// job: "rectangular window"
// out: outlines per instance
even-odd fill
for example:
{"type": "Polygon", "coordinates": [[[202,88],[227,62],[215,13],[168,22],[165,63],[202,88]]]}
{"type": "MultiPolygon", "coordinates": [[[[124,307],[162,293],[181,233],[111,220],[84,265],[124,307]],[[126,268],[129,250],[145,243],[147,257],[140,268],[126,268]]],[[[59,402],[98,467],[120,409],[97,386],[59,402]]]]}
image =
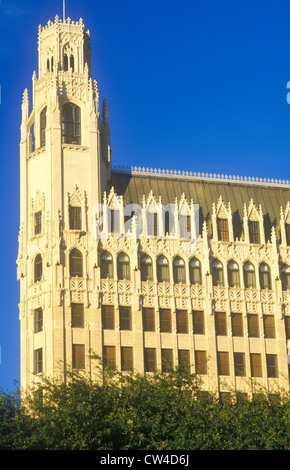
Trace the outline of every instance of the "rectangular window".
{"type": "Polygon", "coordinates": [[[240,313],[232,313],[231,317],[232,321],[232,335],[235,336],[243,336],[243,315],[240,313]]]}
{"type": "Polygon", "coordinates": [[[245,355],[244,353],[236,352],[234,354],[234,360],[235,376],[245,376],[245,355]]]}
{"type": "Polygon", "coordinates": [[[84,305],[82,304],[76,303],[72,303],[71,305],[72,323],[72,327],[75,328],[84,328],[84,305]]]}
{"type": "Polygon", "coordinates": [[[85,346],[82,344],[73,344],[72,347],[72,367],[75,369],[84,369],[85,367],[85,346]]]}
{"type": "Polygon", "coordinates": [[[186,239],[190,238],[191,230],[191,219],[190,215],[184,214],[179,214],[179,220],[180,234],[180,238],[186,239]]]}
{"type": "Polygon", "coordinates": [[[40,348],[34,351],[34,368],[35,374],[39,374],[43,372],[43,350],[44,349],[40,348]]]}
{"type": "Polygon", "coordinates": [[[34,214],[34,234],[36,235],[41,234],[42,230],[42,211],[38,211],[38,212],[34,214]]]}
{"type": "Polygon", "coordinates": [[[142,313],[143,311],[143,327],[144,331],[155,331],[155,313],[154,308],[143,308],[142,313]]]}
{"type": "Polygon", "coordinates": [[[34,332],[37,333],[42,331],[43,329],[43,312],[42,308],[39,308],[34,310],[34,332]]]}
{"type": "Polygon", "coordinates": [[[195,365],[196,373],[204,375],[207,374],[207,362],[206,351],[195,351],[195,365]]]}
{"type": "Polygon", "coordinates": [[[103,329],[114,329],[115,327],[115,323],[114,306],[112,306],[102,305],[102,321],[103,329]]]}
{"type": "Polygon", "coordinates": [[[178,352],[178,361],[179,367],[184,368],[190,367],[190,351],[188,350],[183,350],[179,349],[178,352]]]}
{"type": "Polygon", "coordinates": [[[257,221],[249,221],[249,235],[250,243],[253,243],[260,244],[260,231],[259,222],[257,221]]]}
{"type": "Polygon", "coordinates": [[[252,377],[262,377],[262,371],[261,354],[253,353],[251,353],[250,356],[251,369],[251,373],[252,377]]]}
{"type": "Polygon", "coordinates": [[[167,372],[173,369],[173,350],[171,349],[161,349],[162,367],[162,372],[167,372]]]}
{"type": "Polygon", "coordinates": [[[278,376],[278,368],[277,355],[275,354],[267,354],[266,356],[267,368],[267,372],[268,378],[277,378],[278,376]]]}
{"type": "Polygon", "coordinates": [[[290,316],[285,316],[285,327],[286,339],[289,340],[290,338],[290,316]]]}
{"type": "Polygon", "coordinates": [[[154,348],[145,348],[144,351],[144,362],[145,372],[148,372],[155,371],[157,367],[156,366],[156,349],[154,348]]]}
{"type": "Polygon", "coordinates": [[[221,375],[229,375],[229,357],[228,352],[217,352],[218,368],[218,374],[221,375]]]}
{"type": "Polygon", "coordinates": [[[248,336],[251,337],[259,337],[259,318],[257,314],[248,314],[248,336]]]}
{"type": "Polygon", "coordinates": [[[226,313],[224,312],[216,312],[215,315],[215,320],[216,334],[219,335],[223,336],[227,336],[227,324],[226,313]]]}
{"type": "Polygon", "coordinates": [[[205,334],[204,311],[193,311],[193,330],[194,334],[205,334]]]}
{"type": "Polygon", "coordinates": [[[113,368],[115,368],[116,364],[116,357],[115,350],[115,346],[103,346],[103,363],[104,367],[113,368]]]}
{"type": "Polygon", "coordinates": [[[121,347],[121,367],[122,371],[132,370],[133,368],[133,348],[131,347],[121,347]]]}
{"type": "Polygon", "coordinates": [[[70,206],[69,213],[69,224],[70,230],[81,230],[82,226],[81,213],[81,207],[76,207],[70,206]]]}
{"type": "Polygon", "coordinates": [[[160,331],[163,332],[170,332],[172,331],[171,320],[171,310],[169,309],[160,309],[160,331]]]}
{"type": "Polygon", "coordinates": [[[132,322],[131,307],[127,306],[119,306],[120,320],[120,329],[123,330],[132,330],[132,322]]]}
{"type": "Polygon", "coordinates": [[[275,332],[275,324],[274,315],[264,315],[263,319],[264,327],[264,332],[265,338],[274,338],[276,337],[275,332]]]}
{"type": "Polygon", "coordinates": [[[177,329],[177,333],[188,333],[188,314],[186,310],[176,310],[176,317],[177,329]]]}
{"type": "Polygon", "coordinates": [[[120,233],[121,229],[120,224],[120,211],[118,210],[110,209],[110,216],[111,214],[110,221],[110,232],[112,233],[116,233],[116,234],[120,233]]]}
{"type": "Polygon", "coordinates": [[[286,240],[287,246],[290,246],[290,224],[286,223],[285,226],[286,236],[286,240]]]}
{"type": "Polygon", "coordinates": [[[221,241],[228,241],[228,221],[229,220],[225,219],[218,218],[217,220],[218,236],[218,240],[221,241]]]}

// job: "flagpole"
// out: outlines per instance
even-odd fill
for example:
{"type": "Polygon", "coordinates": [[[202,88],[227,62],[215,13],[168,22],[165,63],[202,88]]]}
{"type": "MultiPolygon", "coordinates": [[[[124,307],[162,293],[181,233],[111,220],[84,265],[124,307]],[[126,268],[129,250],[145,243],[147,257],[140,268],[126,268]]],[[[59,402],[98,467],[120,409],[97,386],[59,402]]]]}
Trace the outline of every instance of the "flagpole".
{"type": "Polygon", "coordinates": [[[63,20],[65,23],[65,0],[63,0],[63,20]]]}

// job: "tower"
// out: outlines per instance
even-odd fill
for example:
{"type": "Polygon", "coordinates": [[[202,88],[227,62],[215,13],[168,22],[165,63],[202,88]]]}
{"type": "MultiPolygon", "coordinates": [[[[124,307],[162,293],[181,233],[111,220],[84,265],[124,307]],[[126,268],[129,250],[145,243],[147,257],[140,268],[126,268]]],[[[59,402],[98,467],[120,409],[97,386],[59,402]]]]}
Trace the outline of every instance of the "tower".
{"type": "MultiPolygon", "coordinates": [[[[92,247],[91,233],[92,207],[98,203],[110,177],[111,167],[110,133],[107,100],[103,102],[102,117],[99,111],[99,99],[97,81],[91,78],[91,53],[90,32],[86,30],[81,18],[77,23],[68,19],[62,21],[56,16],[54,22],[49,21],[45,27],[39,26],[38,37],[38,74],[34,71],[32,79],[32,101],[26,88],[23,95],[20,151],[20,223],[18,263],[18,278],[20,282],[21,356],[21,383],[24,387],[32,383],[36,373],[42,371],[50,375],[55,371],[62,372],[65,363],[72,363],[82,352],[78,344],[88,345],[88,338],[70,338],[72,320],[83,322],[82,309],[89,305],[87,295],[94,272],[88,260],[92,247]],[[76,347],[71,347],[73,340],[76,347]]],[[[83,337],[88,332],[83,324],[83,337]]]]}

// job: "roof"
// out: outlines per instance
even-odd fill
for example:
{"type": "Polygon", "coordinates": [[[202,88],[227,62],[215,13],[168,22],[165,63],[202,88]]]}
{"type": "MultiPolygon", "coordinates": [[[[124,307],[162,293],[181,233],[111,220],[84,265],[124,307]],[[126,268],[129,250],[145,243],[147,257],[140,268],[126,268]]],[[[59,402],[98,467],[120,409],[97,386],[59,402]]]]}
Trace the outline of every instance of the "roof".
{"type": "Polygon", "coordinates": [[[200,207],[200,225],[207,220],[210,234],[212,209],[213,203],[217,204],[220,196],[226,205],[230,202],[232,211],[235,237],[241,237],[244,204],[248,205],[252,198],[257,208],[261,205],[264,217],[264,224],[266,235],[266,240],[270,239],[271,226],[279,227],[280,221],[280,211],[281,207],[285,210],[286,205],[290,200],[290,182],[257,178],[230,177],[217,175],[210,175],[175,172],[165,172],[161,170],[143,170],[130,168],[124,170],[112,169],[111,180],[108,186],[108,192],[113,186],[117,195],[123,195],[124,205],[131,203],[142,205],[142,196],[148,197],[151,189],[157,201],[160,196],[163,206],[175,202],[175,197],[179,201],[183,193],[190,204],[191,200],[200,207]]]}

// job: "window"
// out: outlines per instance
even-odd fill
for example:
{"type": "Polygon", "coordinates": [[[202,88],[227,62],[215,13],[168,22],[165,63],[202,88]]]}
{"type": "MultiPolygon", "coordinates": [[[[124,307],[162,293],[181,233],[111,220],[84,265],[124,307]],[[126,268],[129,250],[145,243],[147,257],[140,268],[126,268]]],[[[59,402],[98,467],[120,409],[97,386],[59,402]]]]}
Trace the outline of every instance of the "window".
{"type": "Polygon", "coordinates": [[[229,375],[229,357],[228,352],[217,352],[218,368],[218,374],[221,375],[229,375]]]}
{"type": "Polygon", "coordinates": [[[71,305],[72,323],[72,327],[75,328],[83,328],[84,326],[84,305],[79,303],[72,303],[71,305]]]}
{"type": "Polygon", "coordinates": [[[274,315],[264,315],[263,318],[264,328],[264,332],[265,338],[274,338],[276,337],[275,330],[275,324],[274,315]]]}
{"type": "Polygon", "coordinates": [[[257,314],[248,314],[247,318],[248,320],[248,336],[251,337],[259,337],[259,319],[257,314]]]}
{"type": "Polygon", "coordinates": [[[162,368],[162,372],[167,372],[173,369],[173,350],[171,349],[161,349],[162,368]]]}
{"type": "Polygon", "coordinates": [[[227,334],[227,326],[226,313],[224,312],[216,312],[215,315],[215,320],[216,334],[219,335],[226,336],[227,334]]]}
{"type": "Polygon", "coordinates": [[[234,355],[234,362],[235,376],[245,376],[245,354],[240,352],[235,352],[234,355]]]}
{"type": "Polygon", "coordinates": [[[193,330],[194,334],[205,334],[204,314],[204,312],[202,311],[193,311],[193,330]]]}
{"type": "Polygon", "coordinates": [[[133,368],[133,348],[131,347],[121,347],[121,370],[124,371],[132,370],[133,368]]]}
{"type": "Polygon", "coordinates": [[[35,259],[34,264],[34,282],[37,282],[42,280],[43,267],[42,264],[42,258],[40,254],[38,254],[35,259]]]}
{"type": "Polygon", "coordinates": [[[169,282],[169,266],[167,258],[164,256],[162,255],[158,257],[157,262],[157,276],[158,282],[169,282]]]}
{"type": "Polygon", "coordinates": [[[207,374],[207,362],[206,351],[200,351],[196,350],[195,353],[195,365],[196,373],[203,375],[207,374]]]}
{"type": "Polygon", "coordinates": [[[260,281],[260,285],[261,289],[271,289],[271,278],[270,269],[268,265],[266,263],[262,263],[259,268],[260,281]]]}
{"type": "Polygon", "coordinates": [[[256,288],[255,269],[252,263],[248,262],[247,261],[244,265],[244,280],[245,288],[256,288]]]}
{"type": "Polygon", "coordinates": [[[180,237],[181,238],[186,239],[190,238],[191,232],[191,219],[190,215],[180,213],[179,216],[180,237]]]}
{"type": "Polygon", "coordinates": [[[114,329],[115,327],[115,323],[114,306],[112,305],[102,305],[102,321],[103,329],[114,329]]]}
{"type": "Polygon", "coordinates": [[[177,333],[188,333],[188,314],[186,310],[176,310],[176,319],[177,329],[177,333]]]}
{"type": "Polygon", "coordinates": [[[156,212],[151,212],[149,209],[146,213],[147,231],[147,235],[150,237],[154,237],[155,239],[158,235],[158,213],[156,212]]]}
{"type": "Polygon", "coordinates": [[[37,333],[42,331],[43,329],[43,312],[42,308],[39,308],[34,310],[34,332],[37,333]]]}
{"type": "Polygon", "coordinates": [[[113,279],[113,259],[111,254],[107,252],[103,252],[101,256],[101,278],[104,279],[113,279]]]}
{"type": "Polygon", "coordinates": [[[224,286],[224,282],[223,269],[222,263],[218,260],[214,260],[212,264],[212,269],[213,285],[216,286],[224,286]]]}
{"type": "Polygon", "coordinates": [[[286,265],[283,265],[281,269],[282,288],[284,290],[290,290],[290,267],[286,265]]]}
{"type": "Polygon", "coordinates": [[[201,285],[201,264],[199,260],[195,258],[191,259],[189,264],[190,276],[190,283],[193,285],[197,285],[195,284],[201,285]]]}
{"type": "Polygon", "coordinates": [[[142,312],[143,314],[143,327],[144,331],[155,331],[155,312],[153,308],[143,308],[142,312]]]}
{"type": "Polygon", "coordinates": [[[67,144],[74,144],[81,145],[81,112],[80,108],[76,105],[71,103],[66,103],[62,108],[62,143],[67,144]]]}
{"type": "Polygon", "coordinates": [[[286,241],[288,247],[290,244],[290,224],[286,223],[285,225],[286,237],[286,241]]]}
{"type": "Polygon", "coordinates": [[[45,147],[46,143],[46,133],[47,115],[47,107],[45,107],[40,114],[40,148],[45,147]]]}
{"type": "Polygon", "coordinates": [[[240,287],[239,271],[239,267],[237,263],[234,261],[230,261],[228,264],[228,277],[229,287],[240,287]]]}
{"type": "Polygon", "coordinates": [[[228,221],[229,220],[225,219],[218,218],[217,221],[218,239],[220,241],[228,241],[228,221]]]}
{"type": "Polygon", "coordinates": [[[145,372],[150,372],[156,370],[156,349],[154,348],[145,348],[144,351],[144,364],[145,372]]]}
{"type": "Polygon", "coordinates": [[[120,322],[120,329],[123,330],[132,330],[132,322],[131,307],[127,306],[119,306],[120,322]]]}
{"type": "Polygon", "coordinates": [[[180,257],[176,257],[173,262],[173,269],[174,283],[183,283],[183,285],[186,281],[185,270],[185,265],[184,260],[180,257]]]}
{"type": "Polygon", "coordinates": [[[70,254],[70,276],[73,277],[83,277],[83,257],[81,252],[77,249],[73,249],[70,254]]]}
{"type": "Polygon", "coordinates": [[[262,371],[261,354],[253,353],[251,353],[250,356],[251,369],[251,373],[252,377],[262,377],[262,371]]]}
{"type": "Polygon", "coordinates": [[[187,368],[190,367],[190,352],[189,350],[185,350],[179,349],[178,352],[178,363],[179,367],[183,368],[187,368]]]}
{"type": "Polygon", "coordinates": [[[121,253],[118,255],[117,264],[118,280],[130,280],[130,263],[128,255],[124,253],[121,253]]]}
{"type": "Polygon", "coordinates": [[[34,370],[35,374],[39,374],[43,372],[43,349],[41,348],[34,350],[34,370]]]}
{"type": "Polygon", "coordinates": [[[34,234],[36,235],[41,234],[42,230],[42,211],[38,211],[38,212],[34,214],[34,234]]]}
{"type": "Polygon", "coordinates": [[[78,207],[70,206],[69,211],[69,226],[70,230],[81,230],[82,228],[82,218],[81,207],[78,207]]]}
{"type": "Polygon", "coordinates": [[[160,312],[160,331],[165,333],[170,332],[172,331],[171,320],[171,310],[169,309],[162,309],[161,307],[160,312]]]}
{"type": "Polygon", "coordinates": [[[116,359],[115,346],[104,346],[103,349],[103,363],[104,367],[113,368],[117,367],[116,366],[116,359]]]}
{"type": "Polygon", "coordinates": [[[140,261],[141,267],[141,280],[142,282],[147,281],[153,281],[153,271],[152,260],[149,255],[145,254],[141,257],[141,263],[140,261]]]}
{"type": "Polygon", "coordinates": [[[275,354],[266,354],[267,372],[268,378],[277,378],[278,376],[278,370],[277,355],[275,354]]]}
{"type": "Polygon", "coordinates": [[[243,317],[241,313],[232,313],[231,317],[232,323],[232,335],[234,336],[238,336],[242,337],[243,335],[243,317]]]}
{"type": "Polygon", "coordinates": [[[285,316],[285,327],[286,339],[289,340],[290,338],[290,316],[285,316]]]}
{"type": "Polygon", "coordinates": [[[113,233],[119,234],[121,231],[120,222],[120,211],[116,209],[110,209],[110,230],[111,234],[115,234],[113,233]]]}
{"type": "Polygon", "coordinates": [[[257,221],[249,221],[249,237],[250,243],[253,243],[260,244],[260,231],[259,222],[257,221]]]}
{"type": "Polygon", "coordinates": [[[85,369],[85,346],[82,344],[73,344],[72,347],[72,365],[73,369],[85,369]]]}

